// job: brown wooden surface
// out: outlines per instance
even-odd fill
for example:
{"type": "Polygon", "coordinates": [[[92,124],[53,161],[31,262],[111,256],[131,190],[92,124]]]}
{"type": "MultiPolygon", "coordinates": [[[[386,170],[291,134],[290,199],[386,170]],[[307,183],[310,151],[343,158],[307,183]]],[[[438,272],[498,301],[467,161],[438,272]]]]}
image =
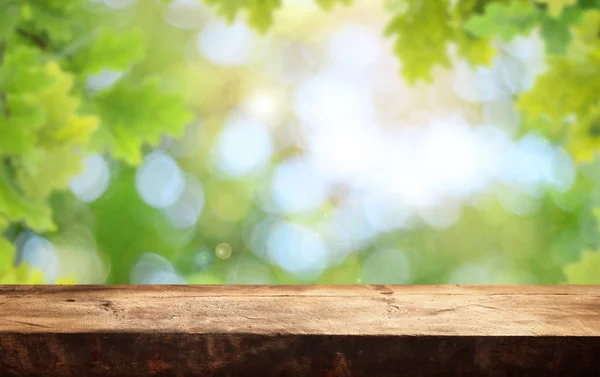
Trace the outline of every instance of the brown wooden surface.
{"type": "Polygon", "coordinates": [[[0,376],[387,376],[600,376],[600,286],[275,286],[0,286],[0,376]]]}

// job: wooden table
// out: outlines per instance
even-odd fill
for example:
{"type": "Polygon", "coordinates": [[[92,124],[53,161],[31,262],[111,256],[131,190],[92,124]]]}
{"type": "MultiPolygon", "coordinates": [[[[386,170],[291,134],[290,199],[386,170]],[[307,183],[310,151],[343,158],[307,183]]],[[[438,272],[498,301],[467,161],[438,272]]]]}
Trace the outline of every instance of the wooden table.
{"type": "Polygon", "coordinates": [[[388,376],[600,376],[600,287],[592,286],[0,286],[0,376],[388,376]]]}

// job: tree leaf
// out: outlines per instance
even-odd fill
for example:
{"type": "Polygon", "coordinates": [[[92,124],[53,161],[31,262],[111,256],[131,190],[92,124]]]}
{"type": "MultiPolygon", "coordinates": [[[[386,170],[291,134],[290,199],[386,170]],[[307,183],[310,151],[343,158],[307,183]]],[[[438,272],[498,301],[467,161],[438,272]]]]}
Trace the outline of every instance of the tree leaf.
{"type": "Polygon", "coordinates": [[[497,54],[490,42],[491,38],[483,38],[474,36],[467,31],[463,26],[473,14],[478,14],[484,11],[486,2],[481,0],[463,0],[456,3],[451,12],[454,28],[454,34],[453,39],[457,46],[459,55],[467,60],[472,66],[483,65],[487,65],[491,64],[493,57],[497,54]]]}
{"type": "Polygon", "coordinates": [[[600,89],[600,67],[588,61],[574,61],[566,58],[558,57],[548,60],[548,69],[545,73],[538,77],[532,90],[521,95],[518,101],[518,107],[525,112],[527,116],[536,117],[547,116],[551,121],[562,122],[566,117],[573,116],[580,118],[584,118],[591,107],[596,103],[600,89]]]}
{"type": "Polygon", "coordinates": [[[318,5],[323,9],[327,11],[333,9],[336,4],[340,4],[345,5],[347,6],[352,4],[354,0],[315,0],[318,5]]]}
{"type": "Polygon", "coordinates": [[[448,43],[452,40],[453,30],[450,24],[449,3],[445,0],[437,1],[414,1],[409,3],[409,7],[406,12],[395,16],[386,28],[386,35],[396,37],[394,51],[400,59],[402,64],[402,73],[406,80],[411,84],[421,79],[431,81],[431,69],[436,65],[447,67],[451,64],[446,51],[448,43]]]}
{"type": "Polygon", "coordinates": [[[541,32],[545,42],[546,52],[551,55],[562,55],[566,53],[569,44],[572,38],[570,27],[581,20],[583,13],[579,8],[569,8],[556,17],[541,17],[541,32]]]}
{"type": "Polygon", "coordinates": [[[281,0],[238,0],[234,1],[224,0],[204,0],[208,5],[212,5],[216,7],[218,13],[226,18],[229,22],[233,22],[241,11],[247,11],[249,16],[248,21],[249,25],[263,33],[270,28],[273,22],[273,12],[281,6],[281,0]]]}
{"type": "Polygon", "coordinates": [[[88,43],[76,51],[71,59],[70,67],[78,73],[97,73],[104,69],[108,69],[120,71],[125,70],[132,64],[141,60],[144,56],[147,42],[144,36],[140,30],[136,28],[125,29],[125,30],[104,27],[98,31],[96,36],[88,43]]]}
{"type": "Polygon", "coordinates": [[[491,2],[485,9],[485,13],[481,15],[475,15],[469,19],[465,25],[466,30],[476,36],[484,38],[498,35],[503,41],[508,42],[518,35],[527,33],[532,30],[538,21],[539,15],[535,7],[530,1],[514,0],[507,4],[498,2],[491,2]]]}
{"type": "Polygon", "coordinates": [[[556,18],[560,17],[562,15],[565,8],[572,6],[576,4],[577,0],[536,0],[537,3],[544,4],[548,6],[550,16],[556,18]]]}
{"type": "Polygon", "coordinates": [[[574,158],[576,162],[590,162],[594,160],[595,156],[600,150],[600,99],[593,108],[592,107],[586,115],[582,117],[579,121],[572,125],[567,143],[568,149],[574,158]]]}
{"type": "Polygon", "coordinates": [[[23,195],[16,186],[5,164],[0,164],[0,214],[6,217],[12,222],[17,222],[24,221],[30,228],[41,231],[50,231],[55,229],[51,215],[51,211],[46,200],[39,198],[29,198],[23,195]]]}
{"type": "Polygon", "coordinates": [[[162,135],[177,136],[181,135],[185,128],[194,118],[193,113],[186,109],[183,96],[178,94],[165,92],[160,89],[158,80],[152,79],[140,84],[131,83],[125,80],[120,82],[111,88],[98,94],[96,101],[96,108],[101,118],[102,126],[102,132],[94,134],[94,143],[99,150],[109,149],[115,158],[122,158],[126,163],[135,164],[141,162],[141,155],[140,146],[145,143],[156,146],[160,141],[162,135]]]}
{"type": "MultiPolygon", "coordinates": [[[[282,6],[282,0],[276,0],[204,0],[206,4],[211,5],[216,7],[218,13],[226,18],[229,22],[233,22],[241,12],[247,12],[248,16],[248,24],[260,32],[263,33],[269,29],[273,23],[273,13],[282,6]]],[[[315,0],[320,7],[325,10],[331,10],[337,4],[350,5],[354,0],[315,0]]]]}

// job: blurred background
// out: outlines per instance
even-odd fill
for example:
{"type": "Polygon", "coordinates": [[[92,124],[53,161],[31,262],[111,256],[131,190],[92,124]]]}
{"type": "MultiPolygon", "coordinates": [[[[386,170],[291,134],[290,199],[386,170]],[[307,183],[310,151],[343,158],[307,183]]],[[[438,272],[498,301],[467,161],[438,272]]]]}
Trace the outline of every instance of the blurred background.
{"type": "MultiPolygon", "coordinates": [[[[90,0],[90,11],[106,13],[126,23],[139,23],[151,35],[148,60],[160,68],[166,56],[176,62],[163,67],[169,86],[185,92],[188,106],[198,115],[180,139],[164,138],[159,148],[146,148],[142,164],[134,168],[100,153],[86,156],[84,172],[70,181],[70,190],[51,197],[59,231],[48,236],[14,229],[19,263],[26,262],[42,271],[48,284],[63,276],[81,283],[186,284],[455,284],[511,284],[564,283],[564,266],[578,260],[582,250],[597,247],[597,231],[592,209],[600,195],[593,165],[577,168],[564,150],[547,139],[548,135],[528,130],[515,106],[515,95],[528,90],[544,67],[544,44],[535,32],[506,44],[499,43],[492,67],[473,68],[456,57],[450,69],[435,70],[433,83],[410,86],[401,78],[399,59],[393,55],[393,41],[382,35],[389,16],[380,2],[365,0],[324,13],[310,0],[286,0],[268,34],[256,33],[241,18],[230,24],[196,0],[174,0],[158,14],[151,1],[119,0],[90,0]]],[[[125,72],[107,69],[86,78],[89,91],[100,91],[115,84],[125,72]]]]}

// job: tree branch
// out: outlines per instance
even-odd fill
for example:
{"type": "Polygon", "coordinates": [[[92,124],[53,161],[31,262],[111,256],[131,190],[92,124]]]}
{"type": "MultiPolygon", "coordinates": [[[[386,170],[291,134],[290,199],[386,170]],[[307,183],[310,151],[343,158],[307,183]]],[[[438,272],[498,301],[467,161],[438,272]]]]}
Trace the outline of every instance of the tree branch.
{"type": "Polygon", "coordinates": [[[27,31],[22,29],[23,28],[18,28],[17,30],[16,28],[16,33],[22,37],[29,40],[39,47],[41,49],[45,51],[47,51],[49,46],[48,45],[48,41],[38,35],[32,34],[27,31]]]}

